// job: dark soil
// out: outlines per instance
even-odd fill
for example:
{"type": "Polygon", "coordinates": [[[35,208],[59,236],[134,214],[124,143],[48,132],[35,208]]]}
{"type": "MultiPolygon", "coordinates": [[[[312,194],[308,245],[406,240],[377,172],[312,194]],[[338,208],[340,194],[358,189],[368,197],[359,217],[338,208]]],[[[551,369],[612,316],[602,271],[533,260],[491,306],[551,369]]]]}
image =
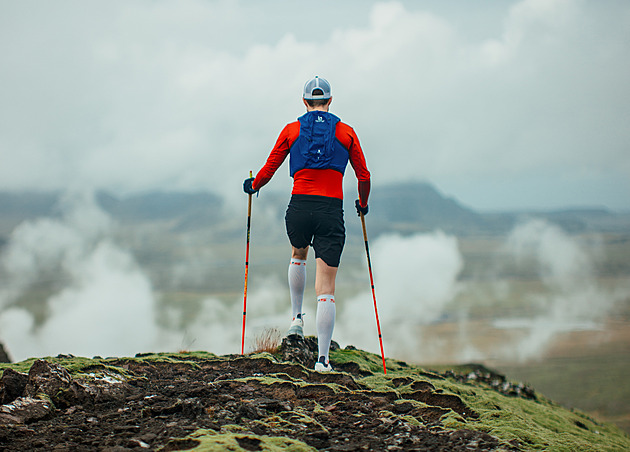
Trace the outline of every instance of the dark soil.
{"type": "Polygon", "coordinates": [[[36,361],[27,375],[7,369],[0,380],[0,450],[12,451],[43,450],[70,451],[189,450],[199,445],[199,441],[185,437],[201,428],[226,433],[234,424],[243,427],[237,439],[242,450],[261,450],[261,440],[254,435],[282,436],[299,440],[319,450],[339,451],[362,450],[438,450],[461,451],[519,450],[485,433],[469,430],[452,431],[444,428],[440,421],[445,414],[454,412],[466,419],[474,419],[478,416],[455,395],[441,393],[428,381],[398,378],[391,383],[397,388],[409,386],[405,392],[368,390],[359,383],[360,371],[350,364],[342,372],[318,373],[297,363],[281,363],[260,357],[227,356],[214,358],[181,354],[177,360],[108,359],[106,365],[125,369],[128,379],[106,377],[107,367],[96,360],[94,369],[81,369],[83,376],[72,376],[62,366],[43,360],[36,361]]]}

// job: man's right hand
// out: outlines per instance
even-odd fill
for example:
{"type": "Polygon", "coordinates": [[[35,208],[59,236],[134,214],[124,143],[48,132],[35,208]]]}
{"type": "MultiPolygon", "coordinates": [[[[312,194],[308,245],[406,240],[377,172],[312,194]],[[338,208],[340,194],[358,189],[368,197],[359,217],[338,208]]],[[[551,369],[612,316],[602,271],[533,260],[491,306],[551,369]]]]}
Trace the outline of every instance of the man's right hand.
{"type": "Polygon", "coordinates": [[[254,190],[252,186],[253,182],[255,178],[251,177],[247,179],[246,178],[243,184],[243,188],[244,192],[250,195],[256,194],[258,190],[254,190]]]}

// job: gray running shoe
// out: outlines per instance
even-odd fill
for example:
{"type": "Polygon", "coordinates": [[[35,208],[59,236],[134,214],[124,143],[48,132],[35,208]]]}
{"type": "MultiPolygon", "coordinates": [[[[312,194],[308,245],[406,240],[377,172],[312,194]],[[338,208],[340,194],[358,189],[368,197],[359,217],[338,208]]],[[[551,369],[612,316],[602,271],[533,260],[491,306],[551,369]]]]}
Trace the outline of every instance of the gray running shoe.
{"type": "Polygon", "coordinates": [[[292,322],[290,327],[287,333],[287,336],[290,336],[295,335],[304,338],[303,330],[304,322],[302,318],[295,318],[292,322]]]}

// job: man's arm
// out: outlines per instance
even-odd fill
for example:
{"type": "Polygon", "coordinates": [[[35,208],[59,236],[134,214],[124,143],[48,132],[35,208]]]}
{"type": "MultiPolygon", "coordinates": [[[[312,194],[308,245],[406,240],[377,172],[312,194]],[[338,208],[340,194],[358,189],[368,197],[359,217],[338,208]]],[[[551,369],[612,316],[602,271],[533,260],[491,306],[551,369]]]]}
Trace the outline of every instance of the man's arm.
{"type": "Polygon", "coordinates": [[[367,201],[369,196],[371,185],[370,180],[366,180],[368,181],[359,181],[358,184],[358,190],[360,206],[362,207],[366,207],[367,205],[367,201]]]}
{"type": "Polygon", "coordinates": [[[366,207],[371,187],[371,176],[367,166],[366,161],[358,137],[353,129],[345,123],[339,123],[336,136],[349,152],[349,160],[357,178],[358,182],[358,192],[361,207],[366,207]]]}
{"type": "Polygon", "coordinates": [[[289,154],[289,151],[293,143],[299,134],[299,122],[287,124],[280,134],[265,164],[257,174],[252,184],[253,190],[258,190],[268,183],[289,154]],[[295,132],[295,126],[297,123],[297,135],[295,132]]]}

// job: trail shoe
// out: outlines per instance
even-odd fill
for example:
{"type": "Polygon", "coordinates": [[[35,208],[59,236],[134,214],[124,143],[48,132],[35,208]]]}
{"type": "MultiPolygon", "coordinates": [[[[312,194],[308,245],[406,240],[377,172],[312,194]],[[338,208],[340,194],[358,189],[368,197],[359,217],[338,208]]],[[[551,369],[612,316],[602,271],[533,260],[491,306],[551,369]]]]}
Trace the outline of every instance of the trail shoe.
{"type": "Polygon", "coordinates": [[[304,338],[303,330],[304,322],[302,318],[301,317],[296,317],[292,322],[290,327],[287,333],[287,337],[290,336],[294,336],[292,335],[298,336],[302,338],[304,338]]]}
{"type": "Polygon", "coordinates": [[[329,362],[327,363],[324,356],[321,356],[315,366],[314,370],[320,372],[329,372],[333,370],[333,369],[329,362]]]}

